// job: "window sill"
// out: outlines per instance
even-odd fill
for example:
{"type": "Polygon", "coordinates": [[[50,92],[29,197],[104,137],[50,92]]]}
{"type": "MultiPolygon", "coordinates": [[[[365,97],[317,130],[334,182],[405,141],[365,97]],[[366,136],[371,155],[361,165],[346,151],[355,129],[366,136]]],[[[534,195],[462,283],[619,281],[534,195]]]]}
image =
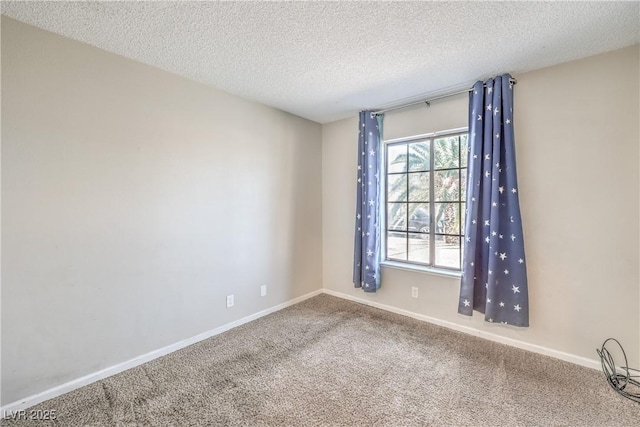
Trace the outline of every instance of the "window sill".
{"type": "Polygon", "coordinates": [[[383,261],[379,264],[384,267],[389,268],[409,271],[429,274],[449,278],[460,279],[461,275],[461,272],[435,268],[399,262],[391,261],[383,261]]]}

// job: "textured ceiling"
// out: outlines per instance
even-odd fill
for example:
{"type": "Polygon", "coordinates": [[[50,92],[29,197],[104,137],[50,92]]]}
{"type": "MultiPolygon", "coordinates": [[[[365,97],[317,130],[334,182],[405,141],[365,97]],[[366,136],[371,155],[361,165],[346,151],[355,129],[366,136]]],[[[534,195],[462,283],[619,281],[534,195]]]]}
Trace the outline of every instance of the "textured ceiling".
{"type": "Polygon", "coordinates": [[[363,108],[386,106],[468,84],[480,78],[504,72],[519,73],[631,45],[640,42],[640,2],[237,2],[24,2],[2,1],[2,14],[39,27],[281,109],[323,123],[346,117],[363,108]]]}

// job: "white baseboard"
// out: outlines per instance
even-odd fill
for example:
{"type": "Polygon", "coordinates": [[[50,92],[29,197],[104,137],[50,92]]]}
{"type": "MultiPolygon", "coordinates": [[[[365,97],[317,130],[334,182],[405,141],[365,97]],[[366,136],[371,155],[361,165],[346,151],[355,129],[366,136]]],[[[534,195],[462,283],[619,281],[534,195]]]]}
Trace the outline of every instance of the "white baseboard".
{"type": "Polygon", "coordinates": [[[8,404],[0,408],[2,416],[32,407],[37,404],[140,365],[229,330],[323,293],[395,313],[503,344],[555,358],[589,368],[599,370],[601,366],[599,361],[594,360],[499,335],[402,309],[327,289],[321,289],[293,299],[197,335],[104,369],[8,404]]]}
{"type": "Polygon", "coordinates": [[[327,289],[323,289],[322,292],[333,296],[360,303],[391,312],[402,315],[461,332],[492,341],[551,357],[589,368],[598,370],[602,369],[600,361],[579,356],[538,345],[502,336],[489,332],[424,315],[376,302],[327,289]]]}
{"type": "Polygon", "coordinates": [[[308,299],[320,294],[323,290],[317,290],[237,320],[189,338],[147,353],[129,360],[79,378],[8,404],[0,408],[2,418],[18,411],[26,409],[44,401],[51,399],[79,388],[135,367],[183,348],[227,331],[236,327],[257,319],[308,299]]]}

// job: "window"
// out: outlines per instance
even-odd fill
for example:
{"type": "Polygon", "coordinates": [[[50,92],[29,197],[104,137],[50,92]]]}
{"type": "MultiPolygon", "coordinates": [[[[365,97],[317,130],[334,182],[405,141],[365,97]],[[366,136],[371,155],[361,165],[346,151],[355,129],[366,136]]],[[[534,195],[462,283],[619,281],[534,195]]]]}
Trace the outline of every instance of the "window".
{"type": "Polygon", "coordinates": [[[385,216],[385,260],[456,270],[460,270],[464,240],[464,226],[468,137],[467,133],[458,131],[396,140],[384,141],[385,151],[385,170],[384,191],[386,207],[385,216]]]}

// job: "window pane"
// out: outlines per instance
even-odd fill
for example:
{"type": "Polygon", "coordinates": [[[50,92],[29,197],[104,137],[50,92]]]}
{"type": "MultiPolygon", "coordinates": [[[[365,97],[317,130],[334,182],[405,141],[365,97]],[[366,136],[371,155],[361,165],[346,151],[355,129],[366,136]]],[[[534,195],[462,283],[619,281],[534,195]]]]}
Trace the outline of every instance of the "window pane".
{"type": "Polygon", "coordinates": [[[409,174],[409,201],[421,202],[425,202],[429,201],[430,181],[430,172],[424,173],[413,173],[409,174]]]}
{"type": "Polygon", "coordinates": [[[407,237],[406,233],[396,232],[387,232],[387,259],[392,259],[406,261],[407,259],[407,237]]]}
{"type": "Polygon", "coordinates": [[[435,203],[436,221],[436,233],[449,234],[459,234],[460,226],[459,228],[460,215],[458,203],[435,203]]]}
{"type": "Polygon", "coordinates": [[[424,233],[428,233],[430,225],[429,204],[427,203],[409,203],[409,226],[408,231],[414,231],[424,233]]]}
{"type": "Polygon", "coordinates": [[[391,173],[402,172],[406,172],[407,154],[407,148],[406,144],[400,144],[396,145],[391,145],[387,146],[387,172],[391,173]]]}
{"type": "Polygon", "coordinates": [[[461,167],[466,167],[467,165],[468,154],[469,150],[468,139],[468,134],[465,134],[460,136],[460,143],[461,163],[461,167]]]}
{"type": "Polygon", "coordinates": [[[407,209],[407,204],[403,203],[387,203],[387,228],[390,230],[399,230],[406,231],[407,209]]]}
{"type": "Polygon", "coordinates": [[[461,181],[460,185],[461,197],[461,201],[466,201],[467,187],[467,170],[466,168],[461,170],[461,181]]]}
{"type": "Polygon", "coordinates": [[[436,239],[435,258],[435,264],[439,266],[458,269],[460,268],[460,237],[443,236],[436,239]]]}
{"type": "Polygon", "coordinates": [[[463,236],[465,232],[466,216],[466,203],[462,202],[464,203],[461,203],[460,213],[461,215],[461,233],[463,236]]]}
{"type": "Polygon", "coordinates": [[[408,238],[409,249],[408,258],[409,261],[417,262],[425,264],[429,264],[430,257],[429,250],[429,244],[430,240],[428,234],[409,233],[408,238]]]}
{"type": "Polygon", "coordinates": [[[435,195],[434,197],[435,201],[459,201],[459,189],[460,185],[459,180],[459,170],[446,170],[444,171],[434,171],[434,185],[435,195]]]}
{"type": "Polygon", "coordinates": [[[391,144],[386,146],[386,202],[387,207],[386,216],[386,258],[392,260],[418,263],[460,270],[464,234],[467,185],[467,166],[469,151],[469,134],[447,136],[421,141],[391,144]],[[433,236],[435,232],[435,247],[431,245],[433,236]],[[433,184],[434,192],[430,191],[433,184]]]}
{"type": "Polygon", "coordinates": [[[387,180],[387,201],[390,202],[407,201],[407,174],[397,174],[395,175],[388,175],[387,180]]]}
{"type": "Polygon", "coordinates": [[[434,140],[434,165],[435,169],[450,168],[455,168],[459,166],[459,136],[454,136],[450,137],[439,138],[434,140]]]}
{"type": "Polygon", "coordinates": [[[423,142],[413,143],[409,144],[409,171],[425,171],[430,170],[430,141],[424,141],[423,142]]]}

